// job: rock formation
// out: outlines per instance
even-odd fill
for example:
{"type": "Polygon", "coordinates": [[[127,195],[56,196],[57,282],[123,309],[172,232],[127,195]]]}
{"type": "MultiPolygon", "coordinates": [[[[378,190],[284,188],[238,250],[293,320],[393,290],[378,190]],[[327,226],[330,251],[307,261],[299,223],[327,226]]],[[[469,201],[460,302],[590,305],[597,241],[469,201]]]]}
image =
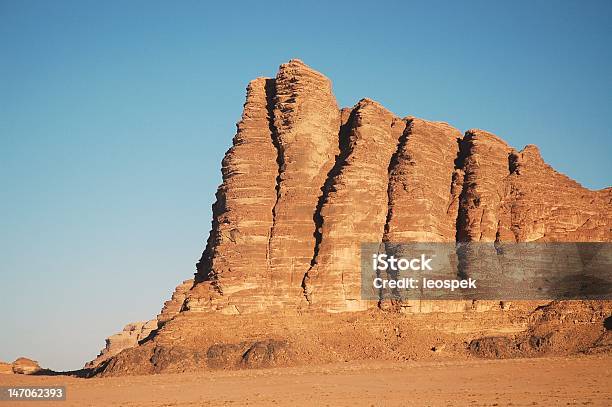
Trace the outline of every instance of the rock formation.
{"type": "Polygon", "coordinates": [[[85,364],[85,368],[93,368],[101,364],[125,349],[137,346],[140,341],[148,337],[153,330],[157,329],[157,320],[152,320],[148,321],[128,323],[122,331],[107,338],[105,348],[103,348],[95,359],[85,364]]]}
{"type": "Polygon", "coordinates": [[[37,361],[32,360],[24,357],[20,357],[12,363],[12,367],[13,373],[18,374],[33,374],[38,372],[42,370],[37,361]]]}
{"type": "Polygon", "coordinates": [[[163,326],[167,322],[180,312],[183,303],[189,290],[193,285],[193,279],[183,281],[175,290],[170,300],[165,302],[162,310],[156,319],[146,321],[129,323],[124,327],[122,331],[105,339],[105,346],[95,359],[85,364],[85,369],[94,369],[122,351],[136,346],[142,341],[148,338],[152,332],[163,326]]]}
{"type": "Polygon", "coordinates": [[[175,288],[170,300],[165,302],[160,314],[156,316],[157,321],[156,328],[162,326],[180,312],[187,295],[188,291],[193,287],[194,279],[184,280],[179,286],[175,288]]]}
{"type": "Polygon", "coordinates": [[[338,133],[340,125],[340,114],[328,79],[296,59],[282,65],[275,79],[258,78],[249,84],[242,120],[238,123],[233,145],[223,160],[223,183],[217,192],[217,201],[213,207],[213,226],[207,246],[197,267],[196,286],[188,300],[188,309],[219,309],[226,314],[260,311],[273,306],[294,307],[303,301],[302,282],[312,260],[315,243],[313,237],[316,228],[313,218],[320,196],[322,186],[338,152],[338,133]]]}
{"type": "Polygon", "coordinates": [[[443,122],[432,122],[414,118],[408,120],[408,125],[398,150],[390,164],[388,190],[388,213],[383,241],[388,242],[454,242],[456,237],[456,225],[458,206],[458,193],[452,187],[461,134],[458,130],[443,122]]]}
{"type": "Polygon", "coordinates": [[[381,242],[385,228],[387,213],[387,177],[389,164],[407,124],[374,101],[363,99],[354,108],[344,129],[347,134],[340,134],[342,150],[336,162],[335,171],[329,175],[329,182],[324,186],[319,213],[314,215],[320,220],[313,266],[305,277],[305,293],[311,305],[332,311],[361,310],[367,308],[367,303],[360,299],[360,281],[358,277],[360,266],[360,242],[381,242]]]}
{"type": "MultiPolygon", "coordinates": [[[[222,164],[223,182],[216,193],[217,201],[213,206],[213,225],[206,248],[197,267],[196,281],[198,296],[191,296],[189,305],[192,310],[214,306],[216,298],[222,297],[228,299],[238,293],[245,299],[252,297],[252,301],[243,301],[244,306],[256,309],[264,303],[268,294],[262,283],[269,280],[269,246],[271,230],[273,225],[273,211],[277,198],[276,185],[278,174],[278,152],[272,136],[272,94],[275,81],[259,77],[249,84],[242,118],[238,125],[233,147],[227,152],[222,164]]],[[[231,300],[226,303],[225,312],[232,312],[231,300]]]]}
{"type": "MultiPolygon", "coordinates": [[[[484,242],[483,250],[495,250],[495,242],[612,242],[612,187],[592,192],[545,164],[537,147],[529,145],[519,152],[495,135],[475,128],[463,134],[448,124],[409,117],[399,118],[371,99],[362,99],[352,108],[338,109],[329,79],[296,59],[281,66],[276,78],[258,78],[249,83],[242,116],[232,145],[222,161],[222,182],[217,191],[210,234],[193,280],[181,283],[152,326],[160,327],[153,341],[134,347],[144,334],[141,326],[123,331],[101,356],[105,360],[126,346],[132,346],[110,360],[104,374],[147,373],[205,366],[209,348],[218,362],[231,353],[232,365],[239,365],[242,350],[267,348],[266,359],[282,360],[270,355],[294,341],[315,353],[326,350],[300,342],[306,337],[317,343],[320,339],[306,334],[317,321],[303,315],[359,311],[372,312],[387,305],[382,301],[364,301],[360,295],[360,243],[369,242],[383,246],[398,242],[484,242]],[[258,314],[257,324],[251,325],[250,314],[258,314]],[[273,317],[282,314],[292,323],[273,317]],[[235,341],[215,347],[217,341],[235,341]]],[[[528,329],[528,317],[541,302],[510,303],[464,299],[460,301],[412,301],[402,310],[415,313],[488,311],[503,313],[490,316],[491,325],[453,316],[440,317],[434,325],[448,322],[453,335],[459,323],[469,325],[463,332],[474,332],[473,340],[485,325],[489,331],[528,329]],[[501,328],[504,313],[515,313],[511,328],[501,328]]],[[[598,311],[589,332],[601,334],[601,324],[610,303],[583,308],[598,311]]],[[[352,319],[342,316],[332,335],[351,331],[352,319]]],[[[471,345],[473,352],[496,347],[484,339],[471,345]]],[[[476,272],[469,267],[470,252],[459,263],[459,273],[476,272]]],[[[381,327],[393,323],[380,316],[372,316],[381,327]]],[[[383,338],[391,349],[394,336],[383,338]]],[[[395,334],[408,327],[397,323],[395,334]]],[[[364,333],[358,340],[374,340],[364,333]]],[[[350,343],[344,355],[353,355],[350,343]]],[[[423,318],[424,327],[433,323],[423,318]]]]}
{"type": "Polygon", "coordinates": [[[546,165],[534,145],[517,152],[497,136],[481,130],[469,130],[464,136],[448,124],[409,117],[400,119],[372,100],[364,99],[351,109],[338,110],[328,79],[296,59],[282,65],[275,79],[258,78],[249,84],[243,116],[232,146],[223,161],[223,178],[213,210],[213,228],[197,272],[194,287],[187,295],[184,309],[194,311],[218,311],[229,314],[246,313],[277,309],[321,309],[333,312],[362,310],[378,305],[361,300],[359,293],[359,244],[363,242],[455,242],[612,241],[612,188],[592,192],[546,165]]]}

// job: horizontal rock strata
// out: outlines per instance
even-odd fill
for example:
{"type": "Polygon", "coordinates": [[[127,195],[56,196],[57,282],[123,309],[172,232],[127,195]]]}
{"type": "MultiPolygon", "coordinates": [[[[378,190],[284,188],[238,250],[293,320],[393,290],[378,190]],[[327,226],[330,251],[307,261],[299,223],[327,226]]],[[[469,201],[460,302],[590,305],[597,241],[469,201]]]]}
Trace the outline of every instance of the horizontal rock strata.
{"type": "Polygon", "coordinates": [[[136,322],[130,323],[125,326],[122,331],[107,338],[105,346],[100,352],[98,356],[93,360],[85,364],[86,369],[97,367],[122,351],[137,346],[141,340],[148,338],[152,331],[158,329],[157,320],[149,320],[151,321],[136,322]]]}
{"type": "Polygon", "coordinates": [[[193,287],[194,281],[193,279],[183,281],[179,286],[175,288],[170,300],[165,302],[163,307],[159,315],[157,315],[157,320],[158,326],[163,326],[163,324],[170,320],[181,311],[184,302],[188,294],[189,290],[193,287]]]}
{"type": "Polygon", "coordinates": [[[85,364],[85,369],[95,369],[114,356],[124,350],[138,346],[140,342],[150,337],[152,333],[174,318],[181,311],[187,295],[193,286],[194,280],[190,279],[184,281],[175,288],[170,300],[166,301],[160,313],[155,319],[147,321],[129,323],[124,327],[122,331],[105,339],[105,346],[95,359],[85,364]]]}
{"type": "Polygon", "coordinates": [[[500,309],[484,312],[442,312],[434,314],[422,313],[409,314],[380,312],[373,310],[349,313],[308,313],[280,316],[269,313],[233,315],[217,313],[183,313],[167,323],[153,340],[122,352],[111,360],[98,374],[104,376],[184,372],[211,369],[228,369],[299,365],[312,367],[323,364],[362,360],[414,361],[425,360],[449,363],[464,361],[469,357],[488,357],[485,349],[490,348],[485,337],[507,338],[502,342],[512,345],[524,343],[520,349],[516,346],[507,347],[513,352],[500,352],[498,357],[539,356],[563,356],[586,352],[609,352],[610,335],[609,325],[610,303],[575,301],[555,304],[535,310],[535,304],[512,304],[505,310],[500,309]]]}
{"type": "Polygon", "coordinates": [[[380,242],[384,232],[387,213],[388,168],[400,138],[406,127],[406,123],[395,116],[377,103],[365,98],[354,108],[346,127],[346,139],[341,141],[343,148],[334,172],[330,174],[331,179],[324,187],[320,213],[314,216],[320,218],[321,225],[317,225],[320,233],[312,268],[308,271],[305,281],[305,292],[310,304],[331,311],[357,310],[364,309],[368,306],[360,297],[360,242],[380,242]]]}
{"type": "Polygon", "coordinates": [[[213,206],[213,223],[207,246],[197,267],[198,271],[196,275],[197,290],[189,298],[189,309],[222,309],[226,312],[238,312],[236,300],[245,311],[262,309],[269,301],[270,270],[268,257],[270,236],[273,223],[273,211],[277,198],[276,186],[278,173],[278,151],[272,132],[272,111],[271,106],[275,89],[275,80],[259,78],[249,83],[244,111],[231,147],[223,160],[222,166],[223,182],[216,194],[217,200],[213,206]],[[224,300],[219,304],[220,296],[224,300]]]}
{"type": "Polygon", "coordinates": [[[277,199],[273,212],[274,224],[271,229],[269,245],[269,263],[274,293],[277,298],[284,298],[287,305],[301,298],[301,287],[304,276],[311,264],[315,243],[314,235],[316,226],[313,219],[321,193],[321,189],[338,153],[338,136],[340,125],[340,113],[328,79],[300,62],[295,60],[281,66],[275,80],[276,88],[274,103],[274,132],[279,149],[277,199]]]}
{"type": "Polygon", "coordinates": [[[489,301],[459,297],[455,301],[409,300],[363,301],[360,294],[360,244],[369,242],[382,250],[395,250],[395,243],[418,242],[481,242],[477,250],[463,244],[449,256],[453,262],[452,277],[474,277],[491,283],[502,270],[496,259],[482,265],[478,250],[495,254],[500,242],[612,242],[612,187],[592,192],[545,164],[537,147],[529,145],[519,152],[495,135],[475,128],[463,134],[448,124],[410,117],[400,118],[368,98],[351,108],[339,109],[328,78],[296,59],[282,65],[274,78],[257,78],[249,83],[243,113],[232,143],[222,162],[222,182],[217,191],[210,234],[194,278],[179,285],[156,320],[138,324],[109,339],[106,348],[90,366],[95,374],[142,374],[206,368],[261,367],[313,361],[336,361],[360,358],[418,358],[445,353],[486,357],[495,354],[515,356],[519,345],[525,347],[527,356],[548,354],[545,316],[563,311],[562,335],[583,335],[564,350],[551,347],[556,354],[610,349],[610,301],[555,303],[535,322],[528,319],[549,301],[489,301]],[[377,313],[378,308],[403,311],[398,313],[377,313]],[[570,319],[579,314],[577,331],[570,319]]]}
{"type": "MultiPolygon", "coordinates": [[[[543,241],[612,241],[612,189],[591,192],[545,164],[534,145],[518,152],[496,135],[475,128],[464,135],[447,124],[410,117],[401,120],[372,100],[364,99],[353,108],[338,110],[329,80],[300,61],[294,60],[282,65],[275,79],[258,78],[249,84],[243,115],[232,147],[223,159],[223,178],[213,210],[213,228],[197,272],[194,287],[186,294],[185,311],[218,311],[229,314],[306,308],[339,311],[361,310],[378,304],[361,301],[359,287],[359,247],[360,243],[429,242],[492,242],[508,242],[543,241]]],[[[478,253],[462,253],[458,274],[475,275],[466,265],[478,253]]],[[[463,308],[449,303],[449,309],[463,308]]]]}

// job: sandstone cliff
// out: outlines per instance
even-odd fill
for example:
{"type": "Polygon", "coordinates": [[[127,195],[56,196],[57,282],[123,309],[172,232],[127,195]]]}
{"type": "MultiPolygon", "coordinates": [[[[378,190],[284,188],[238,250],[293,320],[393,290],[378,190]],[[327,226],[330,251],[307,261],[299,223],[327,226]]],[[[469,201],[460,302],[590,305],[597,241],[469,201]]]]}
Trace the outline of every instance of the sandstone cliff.
{"type": "MultiPolygon", "coordinates": [[[[389,317],[375,311],[390,306],[386,302],[364,301],[360,295],[360,242],[389,245],[395,242],[489,242],[482,250],[495,250],[494,242],[612,242],[612,188],[590,191],[547,165],[534,145],[517,151],[499,137],[475,128],[463,134],[448,124],[410,117],[400,118],[370,99],[363,99],[351,108],[338,109],[329,79],[296,59],[281,66],[276,78],[258,78],[249,83],[243,112],[233,143],[222,161],[222,182],[217,191],[210,234],[193,280],[181,283],[154,323],[160,327],[149,341],[138,346],[140,334],[120,333],[120,346],[109,345],[95,365],[105,361],[95,372],[105,374],[148,373],[206,367],[267,366],[289,360],[340,360],[353,357],[375,357],[376,350],[389,357],[409,358],[448,343],[451,355],[486,354],[500,341],[486,339],[492,334],[516,334],[515,339],[502,339],[504,346],[529,342],[542,323],[536,302],[514,303],[463,299],[459,301],[407,301],[400,309],[413,317],[389,317]],[[337,347],[337,352],[323,345],[325,340],[337,347]],[[424,313],[443,312],[431,319],[424,313]],[[361,347],[354,344],[369,343],[373,348],[361,347]],[[426,331],[415,331],[415,323],[426,331]],[[360,311],[348,317],[346,311],[360,311]]],[[[581,342],[563,352],[585,351],[610,337],[601,321],[609,321],[610,302],[553,304],[546,314],[579,312],[581,342]]],[[[458,271],[469,273],[469,258],[476,253],[467,253],[458,271]]],[[[529,352],[540,354],[545,351],[536,343],[529,352]]]]}
{"type": "Polygon", "coordinates": [[[300,61],[294,60],[282,65],[275,79],[256,79],[249,84],[243,116],[233,144],[223,161],[223,178],[213,210],[213,226],[207,246],[197,268],[196,284],[186,297],[186,311],[218,311],[229,314],[246,313],[276,309],[321,309],[334,312],[363,310],[378,305],[362,301],[359,294],[359,243],[364,242],[449,242],[612,241],[612,189],[590,191],[546,165],[535,145],[516,151],[497,136],[481,130],[469,130],[465,135],[448,124],[409,117],[399,118],[374,101],[365,98],[351,109],[338,110],[329,80],[300,61]]]}

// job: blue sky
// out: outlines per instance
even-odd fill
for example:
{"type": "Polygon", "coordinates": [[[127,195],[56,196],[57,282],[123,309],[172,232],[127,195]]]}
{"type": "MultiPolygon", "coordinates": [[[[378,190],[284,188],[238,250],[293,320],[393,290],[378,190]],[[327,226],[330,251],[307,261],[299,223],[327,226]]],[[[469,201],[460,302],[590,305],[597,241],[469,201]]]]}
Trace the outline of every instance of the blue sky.
{"type": "Polygon", "coordinates": [[[0,361],[27,355],[54,369],[74,369],[95,356],[107,337],[131,321],[153,318],[179,281],[190,278],[207,238],[215,189],[220,181],[220,162],[230,143],[241,112],[247,81],[258,76],[273,76],[279,64],[296,57],[331,77],[340,106],[350,106],[367,95],[399,114],[446,121],[463,131],[476,127],[494,132],[519,149],[528,143],[538,144],[547,162],[591,189],[610,186],[612,142],[610,120],[612,112],[612,1],[419,2],[263,2],[47,1],[0,1],[0,305],[4,311],[0,340],[0,361]]]}

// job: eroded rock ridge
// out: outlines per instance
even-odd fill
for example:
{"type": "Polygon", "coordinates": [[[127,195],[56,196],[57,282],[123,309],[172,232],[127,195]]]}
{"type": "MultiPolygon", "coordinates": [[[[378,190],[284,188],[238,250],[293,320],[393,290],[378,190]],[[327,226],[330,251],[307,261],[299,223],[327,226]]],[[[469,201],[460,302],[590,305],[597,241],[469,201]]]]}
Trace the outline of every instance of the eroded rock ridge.
{"type": "MultiPolygon", "coordinates": [[[[545,164],[537,147],[530,145],[518,152],[499,137],[475,128],[463,134],[448,124],[410,117],[398,117],[373,100],[363,98],[354,107],[339,109],[329,79],[296,59],[280,66],[276,78],[257,78],[249,83],[243,113],[232,145],[222,161],[222,183],[217,190],[210,233],[194,279],[181,283],[155,320],[130,326],[111,338],[98,358],[87,366],[97,375],[145,374],[215,368],[261,367],[302,363],[335,362],[363,358],[399,359],[451,357],[527,356],[610,351],[610,301],[555,302],[545,301],[485,301],[460,297],[456,300],[364,301],[360,294],[360,243],[374,243],[385,249],[399,242],[485,242],[481,250],[496,250],[494,242],[612,242],[612,187],[592,192],[545,164]],[[548,324],[550,316],[559,316],[553,325],[548,324]]],[[[458,264],[458,274],[479,272],[471,268],[469,251],[458,264]]],[[[494,267],[483,267],[490,281],[494,267]]]]}
{"type": "Polygon", "coordinates": [[[448,242],[611,241],[612,188],[592,192],[545,164],[536,146],[529,145],[519,152],[493,134],[475,129],[462,133],[448,124],[410,117],[399,118],[371,99],[363,99],[352,108],[339,110],[328,79],[297,59],[281,66],[275,79],[257,78],[249,84],[243,113],[233,144],[223,160],[223,179],[213,209],[212,232],[197,268],[196,283],[186,296],[185,311],[219,311],[230,315],[276,309],[316,308],[334,312],[363,310],[376,305],[359,299],[359,251],[361,242],[448,242]]]}

